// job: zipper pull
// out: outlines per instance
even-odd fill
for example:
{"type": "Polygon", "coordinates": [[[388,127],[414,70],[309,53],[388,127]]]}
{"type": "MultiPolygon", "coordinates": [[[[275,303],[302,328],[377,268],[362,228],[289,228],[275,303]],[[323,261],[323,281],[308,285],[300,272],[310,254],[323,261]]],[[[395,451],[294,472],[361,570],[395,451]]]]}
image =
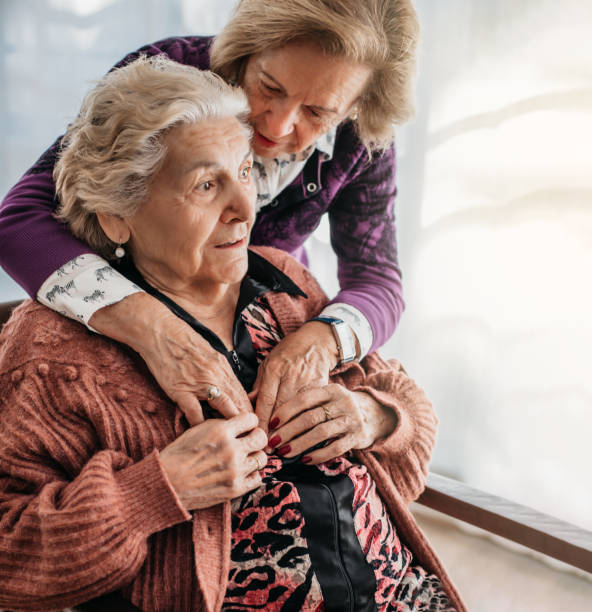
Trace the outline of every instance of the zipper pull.
{"type": "Polygon", "coordinates": [[[241,371],[241,367],[239,358],[235,350],[232,350],[231,355],[233,361],[238,371],[241,371]]]}

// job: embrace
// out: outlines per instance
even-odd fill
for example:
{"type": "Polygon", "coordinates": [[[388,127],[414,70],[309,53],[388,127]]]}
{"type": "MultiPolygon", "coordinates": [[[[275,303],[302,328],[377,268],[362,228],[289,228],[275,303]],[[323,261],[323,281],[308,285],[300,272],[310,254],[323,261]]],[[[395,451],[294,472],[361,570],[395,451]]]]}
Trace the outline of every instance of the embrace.
{"type": "MultiPolygon", "coordinates": [[[[161,54],[139,54],[112,71],[95,85],[61,142],[53,174],[59,203],[56,217],[88,249],[55,273],[58,281],[51,299],[76,292],[68,274],[75,268],[92,270],[96,284],[85,300],[100,300],[103,283],[116,274],[157,304],[154,326],[161,316],[192,333],[177,345],[179,368],[188,367],[186,339],[194,338],[218,378],[180,372],[179,380],[197,377],[203,388],[201,401],[185,389],[164,388],[152,362],[115,335],[99,335],[39,303],[27,301],[14,312],[0,337],[0,607],[7,610],[122,609],[157,611],[275,610],[314,612],[463,611],[462,600],[406,506],[422,492],[437,425],[431,404],[397,361],[384,361],[355,330],[326,312],[329,300],[303,264],[282,249],[249,245],[257,210],[254,151],[274,145],[259,133],[251,88],[276,73],[273,56],[254,55],[240,80],[244,91],[214,73],[172,60],[161,54]],[[291,349],[300,354],[291,395],[260,399],[274,385],[262,379],[267,363],[286,339],[299,338],[291,349]],[[304,339],[312,334],[323,340],[318,350],[304,339]],[[92,251],[111,263],[98,268],[92,251]],[[300,364],[313,361],[312,373],[300,364]]],[[[307,39],[291,43],[288,51],[318,57],[333,77],[326,105],[307,111],[321,114],[315,133],[295,130],[293,148],[307,147],[352,112],[372,71],[366,66],[324,51],[307,39]]],[[[126,314],[132,337],[134,312],[126,314]]],[[[135,313],[141,327],[144,312],[135,313]]]]}

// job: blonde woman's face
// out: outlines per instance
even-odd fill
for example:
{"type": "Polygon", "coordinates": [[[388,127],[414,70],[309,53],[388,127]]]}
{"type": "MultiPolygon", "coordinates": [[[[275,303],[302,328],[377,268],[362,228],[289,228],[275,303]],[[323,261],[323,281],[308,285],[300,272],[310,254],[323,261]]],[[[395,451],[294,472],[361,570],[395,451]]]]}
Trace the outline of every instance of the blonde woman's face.
{"type": "Polygon", "coordinates": [[[327,56],[316,45],[308,43],[298,43],[250,56],[245,69],[242,84],[247,94],[251,108],[250,121],[254,129],[253,146],[254,152],[264,157],[275,157],[283,153],[297,153],[305,150],[323,134],[329,131],[351,112],[371,73],[371,69],[365,66],[340,57],[327,56]]]}

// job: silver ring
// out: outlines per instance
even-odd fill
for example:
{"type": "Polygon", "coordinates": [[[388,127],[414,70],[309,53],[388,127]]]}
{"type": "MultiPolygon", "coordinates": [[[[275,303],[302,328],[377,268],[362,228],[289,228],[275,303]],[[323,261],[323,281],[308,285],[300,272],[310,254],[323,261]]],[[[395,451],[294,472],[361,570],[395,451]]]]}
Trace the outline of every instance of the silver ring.
{"type": "Polygon", "coordinates": [[[328,406],[324,405],[321,406],[324,412],[326,419],[325,417],[325,421],[329,421],[332,420],[331,414],[330,414],[328,406]]]}
{"type": "Polygon", "coordinates": [[[221,395],[221,391],[218,387],[214,385],[210,385],[207,389],[207,400],[212,400],[217,398],[221,395]]]}

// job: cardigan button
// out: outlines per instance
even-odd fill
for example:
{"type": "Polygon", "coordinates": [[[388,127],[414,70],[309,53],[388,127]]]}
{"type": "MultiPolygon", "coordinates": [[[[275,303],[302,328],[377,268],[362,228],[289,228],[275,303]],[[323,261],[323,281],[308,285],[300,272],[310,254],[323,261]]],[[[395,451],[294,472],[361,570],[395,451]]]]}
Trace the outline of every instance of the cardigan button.
{"type": "Polygon", "coordinates": [[[118,402],[122,402],[126,400],[128,397],[128,393],[123,389],[119,389],[115,394],[115,398],[118,402]]]}
{"type": "Polygon", "coordinates": [[[152,401],[147,401],[144,405],[144,410],[149,413],[155,413],[157,409],[156,403],[152,401]]]}
{"type": "Polygon", "coordinates": [[[65,379],[69,381],[73,381],[77,379],[78,377],[78,371],[75,367],[71,366],[67,366],[64,373],[65,379]]]}
{"type": "Polygon", "coordinates": [[[306,190],[310,193],[312,193],[316,191],[317,190],[317,186],[316,183],[312,182],[311,182],[306,185],[306,190]]]}
{"type": "Polygon", "coordinates": [[[24,376],[22,370],[16,370],[14,371],[13,371],[11,376],[11,380],[14,385],[16,385],[21,382],[24,376]]]}
{"type": "Polygon", "coordinates": [[[49,372],[49,365],[46,363],[42,363],[38,365],[37,369],[38,373],[42,376],[46,376],[49,372]]]}
{"type": "Polygon", "coordinates": [[[273,207],[277,207],[278,203],[279,203],[277,199],[274,199],[274,200],[270,202],[269,206],[273,207]]]}
{"type": "Polygon", "coordinates": [[[99,375],[96,377],[96,381],[99,386],[101,386],[105,384],[106,383],[106,379],[103,375],[99,375]]]}

